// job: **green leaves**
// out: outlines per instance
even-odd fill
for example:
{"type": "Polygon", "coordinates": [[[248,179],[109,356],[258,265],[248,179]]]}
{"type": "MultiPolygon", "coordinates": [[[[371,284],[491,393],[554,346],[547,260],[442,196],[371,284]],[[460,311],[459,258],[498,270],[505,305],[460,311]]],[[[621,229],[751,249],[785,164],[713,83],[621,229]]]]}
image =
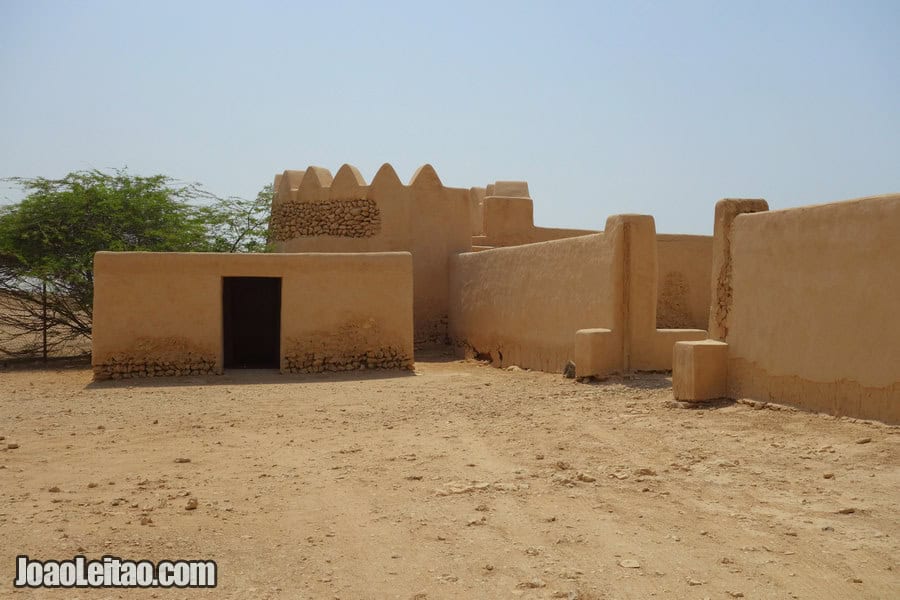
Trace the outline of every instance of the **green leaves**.
{"type": "Polygon", "coordinates": [[[257,195],[256,199],[250,200],[234,197],[219,199],[212,205],[198,208],[199,217],[206,225],[208,242],[212,251],[223,252],[265,252],[269,250],[267,240],[268,223],[274,191],[273,184],[267,184],[257,195]]]}
{"type": "Polygon", "coordinates": [[[71,172],[61,179],[33,178],[11,178],[6,180],[20,186],[27,195],[20,203],[0,208],[0,297],[6,305],[13,301],[13,308],[0,311],[0,326],[15,331],[38,331],[44,323],[35,323],[41,283],[46,281],[54,305],[52,317],[61,337],[90,336],[91,307],[93,296],[93,254],[98,251],[204,252],[262,252],[267,250],[266,235],[273,190],[269,184],[253,200],[217,197],[196,184],[183,184],[163,175],[145,177],[132,175],[124,169],[108,173],[97,170],[71,172]]]}

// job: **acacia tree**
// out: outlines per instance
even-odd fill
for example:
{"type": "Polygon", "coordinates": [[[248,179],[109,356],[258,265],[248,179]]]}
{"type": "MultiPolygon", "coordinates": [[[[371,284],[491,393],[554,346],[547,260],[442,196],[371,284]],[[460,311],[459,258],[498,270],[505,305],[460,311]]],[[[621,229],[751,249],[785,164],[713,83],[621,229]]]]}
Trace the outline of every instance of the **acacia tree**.
{"type": "Polygon", "coordinates": [[[206,223],[208,240],[213,251],[222,252],[267,252],[269,248],[267,236],[268,223],[274,192],[273,184],[269,183],[258,192],[256,199],[248,200],[238,197],[216,198],[212,205],[199,207],[200,218],[206,223]]]}
{"type": "Polygon", "coordinates": [[[164,175],[141,177],[119,170],[109,173],[93,170],[70,173],[61,179],[31,178],[8,178],[27,193],[23,201],[0,209],[0,355],[34,355],[43,346],[44,355],[64,344],[91,336],[93,289],[93,254],[98,251],[255,251],[265,247],[265,224],[261,214],[266,198],[264,189],[254,201],[218,198],[195,184],[181,184],[164,175]]]}

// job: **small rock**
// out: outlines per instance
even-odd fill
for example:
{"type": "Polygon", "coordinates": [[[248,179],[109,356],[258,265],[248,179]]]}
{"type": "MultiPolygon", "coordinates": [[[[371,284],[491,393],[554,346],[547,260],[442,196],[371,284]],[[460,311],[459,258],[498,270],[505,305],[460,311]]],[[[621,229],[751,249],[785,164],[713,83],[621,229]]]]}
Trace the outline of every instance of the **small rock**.
{"type": "Polygon", "coordinates": [[[857,578],[855,577],[848,580],[852,583],[854,583],[859,584],[863,582],[861,578],[857,578]]]}
{"type": "Polygon", "coordinates": [[[98,483],[94,482],[90,482],[87,486],[89,488],[94,488],[98,487],[98,483]]]}
{"type": "Polygon", "coordinates": [[[847,508],[838,509],[840,510],[836,511],[839,514],[852,514],[856,512],[856,508],[852,507],[845,507],[847,508]]]}
{"type": "Polygon", "coordinates": [[[596,480],[596,478],[590,475],[583,473],[579,472],[576,476],[576,479],[580,481],[589,483],[597,481],[596,480]]]}
{"type": "Polygon", "coordinates": [[[655,470],[648,468],[640,468],[633,473],[637,476],[656,476],[657,474],[655,470]]]}
{"type": "Polygon", "coordinates": [[[144,525],[148,525],[154,522],[151,520],[153,519],[148,516],[142,516],[140,520],[140,524],[143,526],[144,525]]]}
{"type": "Polygon", "coordinates": [[[195,498],[190,498],[187,503],[185,509],[190,511],[191,510],[196,510],[198,507],[198,500],[195,498]]]}
{"type": "Polygon", "coordinates": [[[517,585],[518,588],[529,589],[534,589],[546,587],[546,583],[540,579],[534,579],[534,580],[523,582],[517,585]]]}
{"type": "Polygon", "coordinates": [[[736,598],[743,598],[744,594],[741,592],[727,591],[727,592],[731,597],[736,598]]]}
{"type": "Polygon", "coordinates": [[[834,473],[832,473],[828,472],[830,473],[825,473],[823,474],[823,478],[828,479],[833,479],[834,477],[834,473]]]}
{"type": "Polygon", "coordinates": [[[635,560],[631,559],[624,559],[618,562],[620,567],[627,568],[642,568],[639,562],[635,560]]]}
{"type": "Polygon", "coordinates": [[[574,362],[570,360],[568,360],[564,368],[563,374],[565,378],[574,379],[576,376],[576,366],[574,362]]]}
{"type": "Polygon", "coordinates": [[[57,486],[53,486],[49,488],[48,491],[52,493],[56,493],[60,492],[60,488],[57,486]]]}
{"type": "Polygon", "coordinates": [[[8,443],[6,448],[10,450],[17,449],[20,447],[18,443],[8,443]]]}
{"type": "Polygon", "coordinates": [[[175,458],[174,462],[180,464],[190,463],[192,459],[188,458],[184,458],[178,457],[180,458],[175,458]]]}
{"type": "Polygon", "coordinates": [[[690,578],[689,579],[688,577],[687,582],[689,586],[696,586],[703,585],[705,582],[698,580],[690,578]]]}
{"type": "Polygon", "coordinates": [[[488,571],[492,571],[494,570],[494,566],[491,564],[488,564],[484,565],[484,570],[488,571]]]}
{"type": "Polygon", "coordinates": [[[571,464],[565,461],[557,461],[554,465],[556,469],[561,470],[567,470],[571,468],[571,464]]]}
{"type": "Polygon", "coordinates": [[[855,443],[858,444],[866,444],[871,442],[873,440],[869,437],[859,438],[855,443]]]}

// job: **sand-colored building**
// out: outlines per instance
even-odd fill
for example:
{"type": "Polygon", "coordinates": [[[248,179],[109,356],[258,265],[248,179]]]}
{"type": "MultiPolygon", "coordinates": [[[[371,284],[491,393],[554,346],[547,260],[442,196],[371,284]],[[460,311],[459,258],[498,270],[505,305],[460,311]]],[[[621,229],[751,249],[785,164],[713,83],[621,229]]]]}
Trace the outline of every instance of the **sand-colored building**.
{"type": "Polygon", "coordinates": [[[602,376],[621,371],[674,369],[675,395],[688,401],[728,395],[762,396],[811,408],[896,421],[900,416],[900,320],[889,308],[900,284],[900,196],[890,196],[810,209],[766,213],[764,201],[724,201],[717,206],[715,236],[657,234],[652,215],[610,215],[601,231],[535,227],[532,202],[526,182],[499,181],[484,187],[445,187],[431,165],[422,166],[406,185],[386,163],[368,184],[356,168],[344,164],[334,176],[321,166],[276,175],[270,230],[274,253],[257,255],[98,253],[95,259],[94,368],[96,378],[222,373],[224,369],[247,367],[276,368],[285,373],[413,367],[416,348],[449,344],[463,354],[495,363],[561,373],[572,361],[577,377],[602,376]],[[882,354],[866,355],[876,330],[894,335],[882,354]],[[824,329],[832,333],[809,337],[814,348],[795,343],[803,334],[824,329]],[[870,295],[866,282],[873,277],[892,281],[870,295]],[[808,399],[824,392],[832,400],[808,399]],[[777,297],[760,290],[779,289],[777,297]],[[796,353],[811,350],[801,361],[796,353]]]}

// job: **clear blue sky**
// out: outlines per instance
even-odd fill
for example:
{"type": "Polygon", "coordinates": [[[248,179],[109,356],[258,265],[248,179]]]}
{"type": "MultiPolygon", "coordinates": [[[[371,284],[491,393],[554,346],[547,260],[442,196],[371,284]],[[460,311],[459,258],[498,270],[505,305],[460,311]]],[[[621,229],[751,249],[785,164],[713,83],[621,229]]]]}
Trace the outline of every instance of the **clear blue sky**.
{"type": "Polygon", "coordinates": [[[776,208],[900,191],[900,0],[648,2],[322,2],[80,1],[0,0],[0,176],[60,176],[71,170],[125,166],[138,175],[160,173],[203,184],[216,194],[252,196],[279,171],[314,164],[336,171],[344,161],[358,166],[368,180],[382,162],[391,162],[405,181],[421,163],[432,163],[446,185],[468,187],[506,178],[529,181],[538,225],[601,228],[608,214],[653,213],[662,232],[709,233],[715,201],[722,197],[764,197],[776,208]]]}

